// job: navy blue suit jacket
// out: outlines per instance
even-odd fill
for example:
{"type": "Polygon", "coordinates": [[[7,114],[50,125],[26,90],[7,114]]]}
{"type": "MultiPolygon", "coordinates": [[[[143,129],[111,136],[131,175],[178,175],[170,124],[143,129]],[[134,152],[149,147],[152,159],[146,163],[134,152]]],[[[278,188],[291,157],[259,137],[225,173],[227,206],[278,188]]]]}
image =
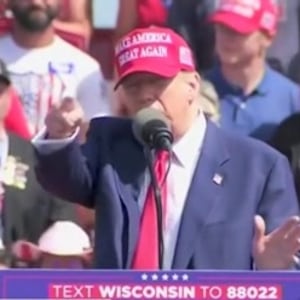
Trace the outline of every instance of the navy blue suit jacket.
{"type": "MultiPolygon", "coordinates": [[[[208,121],[203,147],[196,168],[186,201],[180,228],[172,268],[177,269],[238,269],[243,270],[252,269],[252,246],[254,215],[259,214],[265,219],[268,232],[278,227],[289,217],[298,213],[298,206],[291,172],[286,159],[280,154],[261,142],[227,134],[208,121]],[[224,179],[220,185],[213,179],[217,173],[224,179]]],[[[140,212],[137,201],[145,172],[146,165],[142,149],[131,134],[131,121],[115,118],[101,118],[92,120],[87,142],[82,149],[75,141],[59,151],[47,155],[36,151],[37,159],[36,173],[39,181],[44,188],[62,198],[91,207],[96,208],[95,264],[97,268],[112,269],[130,268],[139,232],[140,212]]]]}

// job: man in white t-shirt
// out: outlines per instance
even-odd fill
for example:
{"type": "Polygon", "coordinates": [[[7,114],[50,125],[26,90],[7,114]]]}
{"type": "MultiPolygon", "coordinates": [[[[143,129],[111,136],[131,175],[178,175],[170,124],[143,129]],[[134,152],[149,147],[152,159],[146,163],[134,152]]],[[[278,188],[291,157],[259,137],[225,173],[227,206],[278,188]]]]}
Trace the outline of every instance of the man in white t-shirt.
{"type": "Polygon", "coordinates": [[[60,0],[39,1],[29,0],[24,1],[16,0],[8,0],[8,5],[13,15],[12,32],[0,38],[0,57],[7,65],[13,82],[21,97],[26,115],[34,135],[44,124],[44,120],[49,108],[63,98],[68,97],[76,98],[81,104],[84,110],[87,121],[96,116],[110,114],[110,107],[105,90],[105,82],[98,63],[91,57],[65,41],[55,34],[52,21],[58,16],[60,0]]]}

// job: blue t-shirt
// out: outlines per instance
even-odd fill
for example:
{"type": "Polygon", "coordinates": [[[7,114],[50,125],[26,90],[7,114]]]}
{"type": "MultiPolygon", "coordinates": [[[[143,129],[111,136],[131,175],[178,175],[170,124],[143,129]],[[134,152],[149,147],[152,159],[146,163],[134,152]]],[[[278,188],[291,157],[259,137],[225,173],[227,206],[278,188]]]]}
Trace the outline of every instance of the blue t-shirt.
{"type": "Polygon", "coordinates": [[[269,141],[272,137],[278,125],[286,118],[295,113],[300,111],[300,91],[298,86],[290,80],[267,66],[263,80],[253,92],[249,95],[245,95],[242,89],[234,86],[227,82],[223,76],[219,64],[205,76],[213,83],[220,99],[220,107],[221,115],[220,124],[222,128],[242,134],[254,137],[264,141],[269,141]]]}

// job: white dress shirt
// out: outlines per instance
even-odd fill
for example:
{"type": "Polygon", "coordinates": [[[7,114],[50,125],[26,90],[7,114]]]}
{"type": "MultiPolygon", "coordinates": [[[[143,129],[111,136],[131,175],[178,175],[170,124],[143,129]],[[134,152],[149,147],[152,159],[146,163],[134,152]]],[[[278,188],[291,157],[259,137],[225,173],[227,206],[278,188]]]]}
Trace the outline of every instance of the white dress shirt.
{"type": "MultiPolygon", "coordinates": [[[[164,229],[164,252],[163,269],[171,269],[174,255],[177,238],[185,203],[194,172],[200,153],[206,129],[206,121],[202,113],[200,114],[197,120],[185,135],[172,146],[173,154],[170,170],[166,181],[167,187],[166,227],[164,229]]],[[[140,207],[142,211],[150,182],[150,176],[148,172],[145,177],[145,181],[138,200],[140,207]]]]}
{"type": "MultiPolygon", "coordinates": [[[[194,172],[201,150],[206,130],[206,121],[204,116],[201,112],[193,125],[183,137],[173,145],[173,156],[169,173],[166,181],[168,194],[167,197],[166,220],[166,226],[164,232],[164,254],[163,269],[171,269],[179,229],[187,195],[193,176],[194,172]]],[[[42,152],[51,152],[65,146],[73,140],[74,140],[75,136],[64,140],[47,140],[43,139],[45,132],[40,132],[32,141],[34,146],[42,152]]],[[[145,177],[144,183],[138,199],[140,208],[142,211],[146,197],[150,181],[150,175],[147,173],[145,177]]]]}

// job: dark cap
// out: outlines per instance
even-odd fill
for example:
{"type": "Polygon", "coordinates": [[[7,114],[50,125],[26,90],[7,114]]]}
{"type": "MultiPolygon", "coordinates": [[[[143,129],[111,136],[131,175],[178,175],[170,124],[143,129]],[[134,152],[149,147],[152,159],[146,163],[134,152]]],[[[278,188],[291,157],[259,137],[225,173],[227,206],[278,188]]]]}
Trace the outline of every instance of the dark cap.
{"type": "Polygon", "coordinates": [[[0,59],[0,81],[4,82],[8,85],[10,85],[11,81],[10,82],[10,77],[8,71],[4,62],[0,59]]]}

